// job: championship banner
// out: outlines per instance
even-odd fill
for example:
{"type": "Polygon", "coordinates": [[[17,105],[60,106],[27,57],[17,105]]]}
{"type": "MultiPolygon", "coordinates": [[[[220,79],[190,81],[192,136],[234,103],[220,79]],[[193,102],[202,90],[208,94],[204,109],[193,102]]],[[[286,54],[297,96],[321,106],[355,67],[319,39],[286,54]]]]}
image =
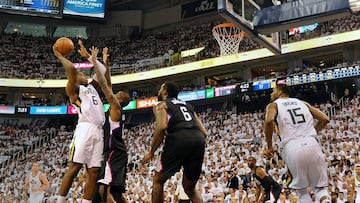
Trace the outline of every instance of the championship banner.
{"type": "Polygon", "coordinates": [[[185,4],[182,5],[181,10],[181,18],[187,18],[196,16],[215,11],[217,11],[217,0],[201,0],[199,1],[193,2],[185,4]]]}

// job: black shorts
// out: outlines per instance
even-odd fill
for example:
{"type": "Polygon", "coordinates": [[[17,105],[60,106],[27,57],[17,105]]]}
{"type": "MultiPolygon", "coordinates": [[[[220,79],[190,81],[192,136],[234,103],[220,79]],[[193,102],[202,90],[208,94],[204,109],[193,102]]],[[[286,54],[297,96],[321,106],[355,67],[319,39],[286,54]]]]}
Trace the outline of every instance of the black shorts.
{"type": "Polygon", "coordinates": [[[271,190],[272,191],[266,192],[266,196],[264,202],[267,202],[265,201],[270,200],[270,197],[272,194],[275,199],[274,203],[275,201],[276,203],[279,198],[281,193],[281,191],[282,189],[280,185],[278,185],[274,184],[271,190]]]}
{"type": "Polygon", "coordinates": [[[112,151],[107,157],[107,158],[102,167],[99,176],[98,183],[112,186],[116,186],[120,188],[122,193],[125,192],[125,188],[126,184],[125,184],[127,168],[128,160],[128,156],[126,152],[120,151],[112,151]]]}
{"type": "Polygon", "coordinates": [[[166,136],[165,144],[161,156],[161,168],[159,172],[166,176],[170,177],[180,170],[182,166],[184,169],[184,176],[188,179],[192,181],[198,180],[200,175],[204,156],[205,144],[205,139],[202,133],[198,130],[182,130],[175,133],[170,134],[166,136]]]}

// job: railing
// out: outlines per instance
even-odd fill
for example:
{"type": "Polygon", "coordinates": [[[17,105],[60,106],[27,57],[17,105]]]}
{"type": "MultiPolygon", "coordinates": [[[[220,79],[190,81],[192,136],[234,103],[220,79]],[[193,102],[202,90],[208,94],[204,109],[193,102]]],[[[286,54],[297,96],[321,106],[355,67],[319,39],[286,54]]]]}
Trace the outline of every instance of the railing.
{"type": "Polygon", "coordinates": [[[44,136],[40,138],[40,139],[33,143],[28,147],[27,147],[26,151],[22,150],[17,151],[11,156],[7,159],[2,162],[1,165],[2,168],[8,167],[11,163],[17,160],[22,157],[26,156],[26,154],[29,154],[34,152],[36,148],[37,149],[44,145],[44,143],[48,143],[56,134],[56,132],[54,133],[43,132],[48,134],[44,136]]]}

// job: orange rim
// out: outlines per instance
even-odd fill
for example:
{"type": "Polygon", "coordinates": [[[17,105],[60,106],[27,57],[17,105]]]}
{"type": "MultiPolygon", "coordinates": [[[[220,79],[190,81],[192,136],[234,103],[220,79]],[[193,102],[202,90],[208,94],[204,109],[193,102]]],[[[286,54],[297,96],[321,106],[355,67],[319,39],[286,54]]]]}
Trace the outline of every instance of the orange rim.
{"type": "Polygon", "coordinates": [[[218,33],[217,30],[217,29],[228,28],[238,28],[240,30],[234,23],[224,23],[217,25],[213,27],[212,31],[214,35],[216,35],[220,37],[233,38],[241,38],[247,35],[245,33],[244,31],[240,31],[240,33],[236,34],[226,34],[226,35],[218,33]]]}

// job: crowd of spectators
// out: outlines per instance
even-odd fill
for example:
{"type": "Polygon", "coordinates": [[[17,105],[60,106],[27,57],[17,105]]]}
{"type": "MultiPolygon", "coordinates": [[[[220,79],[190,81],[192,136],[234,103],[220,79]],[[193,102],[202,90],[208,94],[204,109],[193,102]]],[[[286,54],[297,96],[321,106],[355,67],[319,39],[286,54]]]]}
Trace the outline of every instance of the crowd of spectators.
{"type": "Polygon", "coordinates": [[[299,28],[298,31],[297,31],[293,29],[292,32],[288,31],[282,32],[282,43],[284,44],[299,41],[330,35],[357,30],[359,29],[360,25],[360,17],[359,12],[358,12],[348,16],[346,16],[335,20],[327,21],[322,23],[318,23],[317,27],[313,30],[309,28],[311,28],[311,26],[307,29],[302,32],[301,33],[299,28]]]}
{"type": "Polygon", "coordinates": [[[0,156],[10,156],[19,151],[27,152],[27,148],[31,146],[43,137],[45,137],[48,133],[52,133],[50,129],[39,126],[33,125],[28,125],[24,124],[18,125],[9,124],[9,122],[5,121],[0,124],[0,156]]]}
{"type": "MultiPolygon", "coordinates": [[[[172,32],[153,32],[125,39],[116,37],[112,37],[84,40],[86,45],[95,45],[101,47],[109,47],[111,55],[112,70],[117,74],[131,73],[149,70],[168,66],[169,65],[216,57],[220,54],[219,46],[212,35],[212,27],[223,22],[220,20],[187,27],[181,27],[172,32]],[[179,52],[200,47],[206,48],[190,59],[180,60],[179,52]]],[[[52,79],[61,78],[65,76],[64,72],[52,53],[51,46],[56,40],[54,37],[36,37],[20,34],[22,33],[7,34],[5,33],[0,36],[0,78],[48,79],[52,79]]],[[[360,15],[357,13],[340,19],[319,24],[315,30],[302,33],[298,33],[292,36],[285,33],[283,38],[285,43],[353,30],[358,29],[360,15]]],[[[244,37],[240,44],[240,52],[261,48],[261,46],[252,40],[244,37]]],[[[85,60],[78,57],[78,54],[74,54],[69,58],[75,62],[81,62],[85,60]]]]}
{"type": "MultiPolygon", "coordinates": [[[[273,162],[268,163],[261,153],[264,148],[265,141],[262,128],[264,117],[264,112],[260,110],[251,113],[247,112],[239,113],[218,109],[208,109],[198,113],[208,131],[207,144],[203,166],[203,172],[197,186],[206,202],[221,202],[230,203],[232,198],[239,202],[254,202],[255,194],[255,183],[249,174],[250,170],[247,166],[247,158],[252,155],[258,159],[258,163],[267,167],[270,175],[283,186],[280,202],[297,202],[297,197],[295,192],[285,187],[286,175],[286,167],[278,156],[273,162]]],[[[360,143],[359,139],[360,129],[360,95],[356,95],[350,99],[332,116],[329,124],[317,137],[323,148],[328,164],[328,169],[330,184],[329,190],[333,195],[337,194],[339,199],[344,198],[341,202],[345,202],[353,193],[350,179],[354,173],[354,163],[360,163],[360,143]]],[[[47,202],[55,202],[59,187],[67,162],[68,147],[72,135],[71,128],[66,128],[62,126],[55,137],[49,142],[32,152],[25,155],[5,168],[1,169],[0,199],[4,202],[25,202],[27,193],[23,190],[24,173],[29,172],[33,160],[39,161],[51,184],[50,190],[46,192],[47,202]]],[[[154,127],[154,122],[140,124],[124,130],[125,141],[128,147],[129,160],[127,180],[127,189],[125,195],[129,202],[150,202],[152,182],[152,177],[161,148],[155,153],[155,158],[146,166],[140,164],[140,160],[150,145],[151,137],[154,127]]],[[[179,173],[168,181],[164,189],[166,202],[172,202],[176,188],[181,182],[181,174],[179,173]]],[[[81,182],[82,174],[76,180],[68,196],[70,202],[78,202],[84,186],[81,182]]],[[[331,103],[325,103],[315,105],[325,112],[334,107],[331,103]]],[[[279,140],[275,137],[275,144],[279,145],[279,140]]]]}

